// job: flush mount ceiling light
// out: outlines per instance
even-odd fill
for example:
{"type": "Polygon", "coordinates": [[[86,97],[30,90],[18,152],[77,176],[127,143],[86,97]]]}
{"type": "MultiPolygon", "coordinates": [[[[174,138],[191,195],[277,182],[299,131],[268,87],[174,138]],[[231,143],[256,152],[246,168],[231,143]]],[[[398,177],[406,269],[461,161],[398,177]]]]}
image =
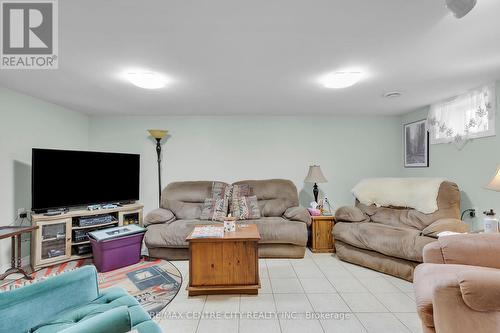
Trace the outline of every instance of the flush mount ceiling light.
{"type": "Polygon", "coordinates": [[[163,88],[167,84],[169,80],[164,76],[158,73],[150,71],[139,71],[133,70],[135,71],[128,71],[124,74],[128,81],[138,87],[146,89],[156,89],[163,88]]]}
{"type": "Polygon", "coordinates": [[[324,87],[328,88],[337,89],[349,87],[354,85],[362,79],[363,75],[362,71],[350,70],[344,70],[340,71],[336,71],[328,74],[320,78],[320,82],[324,87]]]}
{"type": "Polygon", "coordinates": [[[453,13],[455,17],[459,19],[463,17],[469,13],[475,6],[477,2],[477,0],[446,0],[446,7],[453,13]]]}

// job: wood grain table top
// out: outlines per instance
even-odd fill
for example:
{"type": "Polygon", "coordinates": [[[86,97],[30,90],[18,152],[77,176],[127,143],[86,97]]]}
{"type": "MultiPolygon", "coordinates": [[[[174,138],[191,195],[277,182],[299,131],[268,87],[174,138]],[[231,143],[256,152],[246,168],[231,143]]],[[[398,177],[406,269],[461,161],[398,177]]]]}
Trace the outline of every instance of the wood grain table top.
{"type": "MultiPolygon", "coordinates": [[[[224,232],[224,237],[220,238],[221,237],[205,238],[192,238],[192,231],[185,240],[189,242],[224,241],[249,240],[260,240],[260,234],[255,224],[247,224],[239,222],[240,223],[236,223],[236,230],[233,232],[224,232]]],[[[223,227],[223,224],[214,224],[214,226],[223,227]]],[[[199,225],[202,226],[207,226],[205,225],[199,225]]]]}
{"type": "Polygon", "coordinates": [[[20,234],[30,232],[38,228],[38,226],[4,226],[0,227],[0,239],[8,238],[13,236],[20,235],[20,234]]]}

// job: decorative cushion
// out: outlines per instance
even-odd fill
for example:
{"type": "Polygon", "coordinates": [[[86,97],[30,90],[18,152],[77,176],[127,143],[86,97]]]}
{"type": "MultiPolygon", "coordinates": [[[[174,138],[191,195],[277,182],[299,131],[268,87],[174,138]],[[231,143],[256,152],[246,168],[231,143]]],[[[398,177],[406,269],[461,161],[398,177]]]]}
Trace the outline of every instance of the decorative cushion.
{"type": "Polygon", "coordinates": [[[228,199],[212,198],[206,198],[204,203],[200,217],[200,220],[224,221],[224,217],[226,217],[228,208],[228,199]]]}
{"type": "Polygon", "coordinates": [[[237,185],[232,185],[232,197],[238,197],[251,196],[252,194],[251,188],[250,185],[246,184],[239,184],[237,185]]]}
{"type": "Polygon", "coordinates": [[[172,222],[176,219],[174,214],[169,210],[161,208],[157,208],[147,214],[144,220],[144,224],[147,228],[148,225],[162,223],[168,223],[172,222]]]}
{"type": "Polygon", "coordinates": [[[260,211],[257,200],[257,196],[235,196],[233,195],[231,207],[231,212],[232,216],[239,220],[252,219],[257,219],[261,217],[260,211]]]}
{"type": "Polygon", "coordinates": [[[252,194],[252,193],[250,185],[246,184],[239,184],[235,185],[231,185],[231,197],[229,203],[229,209],[232,216],[234,216],[233,212],[231,211],[233,210],[232,206],[233,200],[234,200],[238,201],[240,198],[253,195],[252,194]]]}
{"type": "Polygon", "coordinates": [[[212,183],[212,198],[219,199],[225,199],[229,201],[232,195],[233,188],[232,185],[229,185],[225,183],[216,181],[212,183]]]}

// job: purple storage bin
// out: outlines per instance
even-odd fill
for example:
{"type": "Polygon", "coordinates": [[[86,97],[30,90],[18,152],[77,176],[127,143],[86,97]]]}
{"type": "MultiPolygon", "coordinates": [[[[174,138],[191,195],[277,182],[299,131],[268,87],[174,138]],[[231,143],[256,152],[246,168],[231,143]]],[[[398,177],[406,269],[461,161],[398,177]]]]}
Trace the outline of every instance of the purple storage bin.
{"type": "Polygon", "coordinates": [[[92,237],[89,237],[93,252],[94,264],[99,272],[106,272],[134,264],[140,261],[141,257],[141,253],[142,241],[144,236],[144,232],[141,232],[105,240],[97,240],[92,237]]]}

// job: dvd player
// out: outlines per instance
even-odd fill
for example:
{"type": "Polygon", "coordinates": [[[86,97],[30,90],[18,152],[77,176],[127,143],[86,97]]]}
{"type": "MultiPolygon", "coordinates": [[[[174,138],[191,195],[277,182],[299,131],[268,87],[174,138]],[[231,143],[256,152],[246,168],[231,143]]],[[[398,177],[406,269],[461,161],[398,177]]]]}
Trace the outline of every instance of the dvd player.
{"type": "Polygon", "coordinates": [[[100,215],[96,216],[91,216],[81,217],[77,219],[77,226],[82,227],[90,226],[94,226],[113,222],[117,221],[115,217],[111,215],[100,215]]]}

